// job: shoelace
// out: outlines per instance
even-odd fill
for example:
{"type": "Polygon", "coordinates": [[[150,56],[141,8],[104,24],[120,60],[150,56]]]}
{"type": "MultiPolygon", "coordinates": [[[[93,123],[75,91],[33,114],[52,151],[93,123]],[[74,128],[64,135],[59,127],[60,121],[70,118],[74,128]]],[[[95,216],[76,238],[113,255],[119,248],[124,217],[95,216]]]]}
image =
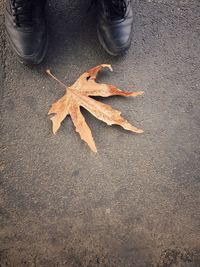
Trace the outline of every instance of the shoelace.
{"type": "Polygon", "coordinates": [[[31,27],[33,24],[32,20],[32,16],[33,0],[11,0],[12,12],[14,18],[14,22],[18,27],[23,26],[31,27]]]}
{"type": "Polygon", "coordinates": [[[112,18],[110,19],[123,19],[126,15],[127,10],[129,2],[130,1],[120,0],[102,0],[105,7],[109,16],[112,18]]]}

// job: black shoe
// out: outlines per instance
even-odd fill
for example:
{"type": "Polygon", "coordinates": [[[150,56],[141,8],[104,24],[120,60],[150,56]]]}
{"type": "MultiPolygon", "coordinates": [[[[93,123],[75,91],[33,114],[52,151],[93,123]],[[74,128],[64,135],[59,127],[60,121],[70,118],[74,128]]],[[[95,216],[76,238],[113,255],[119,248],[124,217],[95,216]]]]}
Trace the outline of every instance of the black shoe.
{"type": "Polygon", "coordinates": [[[46,53],[47,49],[47,36],[44,6],[45,8],[45,0],[7,0],[6,4],[5,17],[6,32],[12,49],[18,56],[21,61],[28,64],[39,64],[43,59],[46,53]]]}
{"type": "Polygon", "coordinates": [[[133,14],[132,8],[131,4],[129,0],[96,0],[97,4],[98,20],[98,24],[97,29],[98,33],[98,37],[102,45],[107,52],[112,55],[118,55],[126,51],[130,47],[132,38],[133,14]]]}

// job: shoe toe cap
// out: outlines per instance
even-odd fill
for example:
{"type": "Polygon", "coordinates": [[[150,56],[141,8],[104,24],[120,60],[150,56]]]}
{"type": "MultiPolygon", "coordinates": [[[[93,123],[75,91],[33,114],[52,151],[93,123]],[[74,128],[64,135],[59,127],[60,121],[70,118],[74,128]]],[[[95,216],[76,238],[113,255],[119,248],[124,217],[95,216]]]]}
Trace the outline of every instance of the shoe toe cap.
{"type": "Polygon", "coordinates": [[[112,44],[112,50],[116,52],[117,53],[123,52],[125,51],[129,48],[131,41],[131,32],[122,32],[120,35],[119,33],[117,34],[112,36],[111,40],[112,44]]]}
{"type": "Polygon", "coordinates": [[[13,31],[9,32],[9,28],[7,28],[7,35],[12,48],[18,56],[23,62],[28,63],[37,64],[38,62],[38,57],[42,52],[43,48],[44,49],[47,37],[46,36],[45,31],[32,32],[26,31],[22,31],[11,29],[13,31]]]}
{"type": "Polygon", "coordinates": [[[131,24],[129,27],[123,27],[116,25],[111,27],[99,28],[98,30],[99,34],[99,38],[101,42],[105,49],[113,55],[117,55],[122,53],[126,51],[130,46],[132,38],[132,28],[131,24]]]}

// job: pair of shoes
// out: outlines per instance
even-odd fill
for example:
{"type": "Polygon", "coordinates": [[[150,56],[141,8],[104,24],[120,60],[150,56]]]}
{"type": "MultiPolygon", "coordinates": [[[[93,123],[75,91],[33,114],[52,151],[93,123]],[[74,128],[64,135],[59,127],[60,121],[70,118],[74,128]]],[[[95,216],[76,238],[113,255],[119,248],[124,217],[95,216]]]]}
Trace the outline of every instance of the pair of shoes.
{"type": "MultiPolygon", "coordinates": [[[[30,64],[38,64],[42,62],[46,53],[48,40],[47,35],[47,30],[45,16],[45,6],[46,0],[7,0],[6,3],[5,18],[6,32],[12,49],[23,63],[30,64]]],[[[118,55],[126,51],[130,47],[132,36],[133,15],[131,5],[129,0],[93,0],[96,5],[98,22],[97,29],[99,41],[107,52],[112,55],[118,55]]]]}

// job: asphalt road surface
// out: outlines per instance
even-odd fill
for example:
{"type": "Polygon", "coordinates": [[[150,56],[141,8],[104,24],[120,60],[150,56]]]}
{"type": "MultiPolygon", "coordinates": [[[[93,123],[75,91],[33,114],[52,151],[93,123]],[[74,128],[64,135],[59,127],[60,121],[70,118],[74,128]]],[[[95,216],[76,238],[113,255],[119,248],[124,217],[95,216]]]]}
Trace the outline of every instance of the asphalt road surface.
{"type": "Polygon", "coordinates": [[[134,15],[134,39],[130,51],[122,57],[110,57],[98,44],[94,9],[87,11],[90,1],[51,1],[47,5],[49,39],[49,51],[44,63],[37,67],[29,67],[21,65],[11,51],[5,40],[3,11],[3,1],[0,1],[0,93],[1,107],[0,212],[0,266],[20,266],[115,267],[196,267],[200,266],[200,25],[200,0],[149,0],[133,1],[134,15]],[[44,72],[49,67],[59,78],[70,86],[82,72],[101,63],[113,64],[114,73],[105,71],[99,76],[99,80],[116,85],[120,88],[128,90],[140,89],[145,91],[145,95],[134,99],[116,97],[101,100],[122,111],[122,115],[135,125],[145,130],[143,135],[134,135],[118,127],[110,127],[97,120],[85,111],[83,113],[92,130],[97,145],[98,153],[93,154],[75,132],[70,118],[66,119],[56,136],[52,135],[51,123],[47,114],[51,103],[63,95],[63,89],[44,72]]]}

